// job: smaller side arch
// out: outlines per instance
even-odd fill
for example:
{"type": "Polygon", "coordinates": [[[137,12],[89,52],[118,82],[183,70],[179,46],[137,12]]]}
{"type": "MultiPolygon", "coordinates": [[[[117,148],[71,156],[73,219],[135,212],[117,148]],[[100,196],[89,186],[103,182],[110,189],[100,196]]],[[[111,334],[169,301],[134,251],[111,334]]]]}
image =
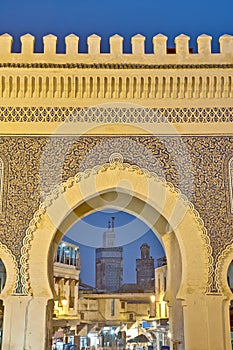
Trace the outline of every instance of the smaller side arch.
{"type": "Polygon", "coordinates": [[[233,244],[231,244],[227,246],[218,259],[216,266],[216,285],[217,285],[220,292],[225,296],[230,299],[233,299],[233,294],[230,289],[228,284],[227,277],[227,272],[230,264],[233,259],[233,244]]]}
{"type": "Polygon", "coordinates": [[[0,242],[0,258],[2,261],[5,267],[6,271],[6,282],[4,287],[1,293],[0,294],[0,299],[4,300],[7,296],[18,293],[17,292],[17,286],[19,278],[19,271],[16,260],[14,256],[10,250],[9,251],[8,247],[0,242]]]}
{"type": "Polygon", "coordinates": [[[230,306],[231,302],[233,299],[233,294],[228,284],[227,276],[229,267],[231,262],[233,259],[233,244],[229,244],[225,249],[220,256],[216,265],[216,283],[223,297],[223,303],[222,307],[223,313],[223,327],[226,344],[226,349],[231,349],[232,347],[230,332],[231,331],[230,324],[230,306]]]}

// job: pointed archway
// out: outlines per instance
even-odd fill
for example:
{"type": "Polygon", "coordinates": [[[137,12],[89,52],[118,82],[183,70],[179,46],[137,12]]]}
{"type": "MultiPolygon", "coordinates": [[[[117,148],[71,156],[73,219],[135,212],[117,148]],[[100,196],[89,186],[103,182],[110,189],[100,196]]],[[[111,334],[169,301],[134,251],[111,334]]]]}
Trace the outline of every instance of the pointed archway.
{"type": "MultiPolygon", "coordinates": [[[[136,214],[156,232],[164,245],[168,261],[172,262],[175,241],[181,258],[181,266],[175,271],[179,271],[180,278],[172,278],[180,281],[176,299],[182,300],[184,311],[184,319],[185,347],[192,349],[205,349],[201,346],[209,341],[208,336],[209,332],[206,323],[195,316],[196,311],[202,312],[203,307],[208,308],[205,300],[209,285],[209,269],[211,265],[211,250],[203,223],[193,205],[178,191],[170,184],[161,179],[155,174],[131,165],[124,163],[122,157],[116,158],[112,157],[109,163],[78,174],[66,182],[43,204],[35,215],[27,231],[27,235],[24,242],[21,273],[22,272],[25,284],[25,292],[31,291],[33,298],[28,316],[29,320],[36,311],[39,316],[37,324],[37,334],[40,339],[45,339],[45,331],[43,327],[38,327],[39,324],[45,324],[46,316],[46,302],[53,297],[48,271],[49,251],[54,241],[58,242],[67,229],[82,216],[105,207],[110,203],[116,207],[136,214]],[[203,340],[203,329],[206,329],[206,336],[203,340]],[[195,334],[191,331],[195,328],[195,334]],[[200,332],[200,338],[196,334],[200,332]]],[[[27,345],[36,344],[33,328],[36,324],[32,324],[27,333],[27,345]]],[[[167,299],[171,298],[172,285],[167,294],[167,299]]]]}

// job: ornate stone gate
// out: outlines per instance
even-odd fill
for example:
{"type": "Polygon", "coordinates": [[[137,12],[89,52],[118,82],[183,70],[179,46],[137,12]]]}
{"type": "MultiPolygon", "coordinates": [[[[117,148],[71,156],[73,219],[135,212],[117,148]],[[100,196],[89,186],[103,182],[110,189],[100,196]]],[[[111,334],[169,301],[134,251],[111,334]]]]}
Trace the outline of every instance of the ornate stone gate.
{"type": "Polygon", "coordinates": [[[122,54],[122,37],[116,36],[110,37],[110,54],[100,53],[100,38],[95,35],[88,38],[88,54],[78,53],[78,37],[71,35],[66,38],[66,54],[56,54],[56,37],[51,35],[44,37],[44,53],[33,53],[34,38],[30,35],[23,36],[21,53],[11,53],[12,37],[3,34],[0,38],[0,124],[1,128],[0,169],[0,217],[1,257],[7,268],[7,284],[1,296],[5,305],[3,349],[19,350],[23,349],[46,350],[46,305],[52,294],[48,273],[49,249],[66,231],[70,224],[85,214],[111,204],[137,214],[155,230],[163,243],[167,254],[171,273],[168,300],[174,312],[172,323],[174,337],[185,337],[181,348],[188,350],[230,350],[229,303],[232,295],[227,285],[226,271],[232,258],[232,180],[231,161],[232,157],[233,85],[233,37],[225,35],[220,38],[220,54],[213,54],[210,50],[211,38],[203,34],[197,39],[198,53],[190,53],[188,45],[189,37],[182,35],[175,39],[176,54],[167,54],[166,37],[160,34],[153,38],[154,54],[144,54],[144,37],[138,35],[132,38],[132,54],[122,54]],[[179,269],[172,272],[172,255],[180,256],[179,269]],[[174,277],[176,273],[179,277],[175,285],[174,277]]]}

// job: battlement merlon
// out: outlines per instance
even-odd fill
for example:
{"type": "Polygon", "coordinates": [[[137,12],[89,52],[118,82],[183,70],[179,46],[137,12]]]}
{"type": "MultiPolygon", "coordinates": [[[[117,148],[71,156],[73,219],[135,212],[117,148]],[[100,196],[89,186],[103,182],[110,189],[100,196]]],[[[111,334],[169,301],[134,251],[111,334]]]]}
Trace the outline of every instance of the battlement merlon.
{"type": "Polygon", "coordinates": [[[102,38],[95,34],[87,37],[88,53],[78,53],[79,37],[73,34],[66,36],[65,39],[66,53],[56,53],[57,37],[51,34],[47,35],[43,37],[43,43],[44,53],[34,53],[34,48],[35,38],[30,34],[21,36],[21,53],[13,53],[12,48],[13,38],[8,34],[4,34],[0,36],[0,64],[5,63],[52,63],[56,64],[75,63],[104,63],[133,64],[194,64],[233,64],[233,36],[225,34],[219,38],[220,53],[211,53],[211,43],[212,37],[204,34],[200,35],[197,39],[197,53],[190,53],[189,44],[190,37],[182,34],[175,38],[175,53],[171,54],[167,53],[167,37],[161,34],[159,34],[153,37],[153,53],[145,53],[145,37],[139,34],[135,35],[131,39],[132,53],[129,54],[123,53],[123,38],[117,34],[109,38],[110,48],[110,53],[101,53],[100,46],[102,38]]]}

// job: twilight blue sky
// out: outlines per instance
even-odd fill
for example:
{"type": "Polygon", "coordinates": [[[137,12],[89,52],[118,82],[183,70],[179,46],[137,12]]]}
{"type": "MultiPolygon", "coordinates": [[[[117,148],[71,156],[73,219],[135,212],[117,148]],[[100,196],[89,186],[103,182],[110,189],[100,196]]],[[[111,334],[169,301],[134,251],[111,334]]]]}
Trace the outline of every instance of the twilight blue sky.
{"type": "Polygon", "coordinates": [[[181,0],[110,0],[42,0],[38,1],[26,0],[15,0],[7,1],[2,0],[0,15],[0,34],[7,32],[15,37],[13,48],[17,52],[20,46],[19,37],[28,32],[36,36],[36,51],[42,51],[42,36],[51,33],[58,35],[58,52],[64,52],[64,37],[70,33],[74,33],[80,36],[80,51],[86,51],[86,37],[94,33],[102,36],[102,51],[108,51],[108,37],[116,33],[125,37],[124,47],[126,52],[130,52],[130,37],[140,32],[147,37],[146,46],[147,51],[150,52],[152,47],[151,42],[152,37],[158,33],[165,33],[169,38],[169,47],[173,47],[174,37],[182,33],[192,36],[190,46],[195,48],[196,36],[205,33],[213,36],[213,50],[218,51],[218,37],[224,33],[233,34],[233,0],[227,0],[197,0],[193,1],[181,0]]]}
{"type": "Polygon", "coordinates": [[[115,211],[110,209],[105,211],[96,212],[79,221],[68,231],[64,240],[71,240],[79,244],[82,264],[80,277],[84,283],[94,286],[95,284],[95,248],[103,246],[102,245],[103,232],[107,230],[108,219],[109,221],[113,215],[115,218],[115,223],[116,245],[123,246],[124,271],[123,272],[123,283],[136,283],[136,258],[140,258],[140,247],[143,243],[147,243],[151,247],[150,251],[151,255],[155,260],[155,267],[157,262],[156,259],[164,256],[164,250],[154,233],[150,230],[148,226],[134,216],[121,211],[115,211]]]}

